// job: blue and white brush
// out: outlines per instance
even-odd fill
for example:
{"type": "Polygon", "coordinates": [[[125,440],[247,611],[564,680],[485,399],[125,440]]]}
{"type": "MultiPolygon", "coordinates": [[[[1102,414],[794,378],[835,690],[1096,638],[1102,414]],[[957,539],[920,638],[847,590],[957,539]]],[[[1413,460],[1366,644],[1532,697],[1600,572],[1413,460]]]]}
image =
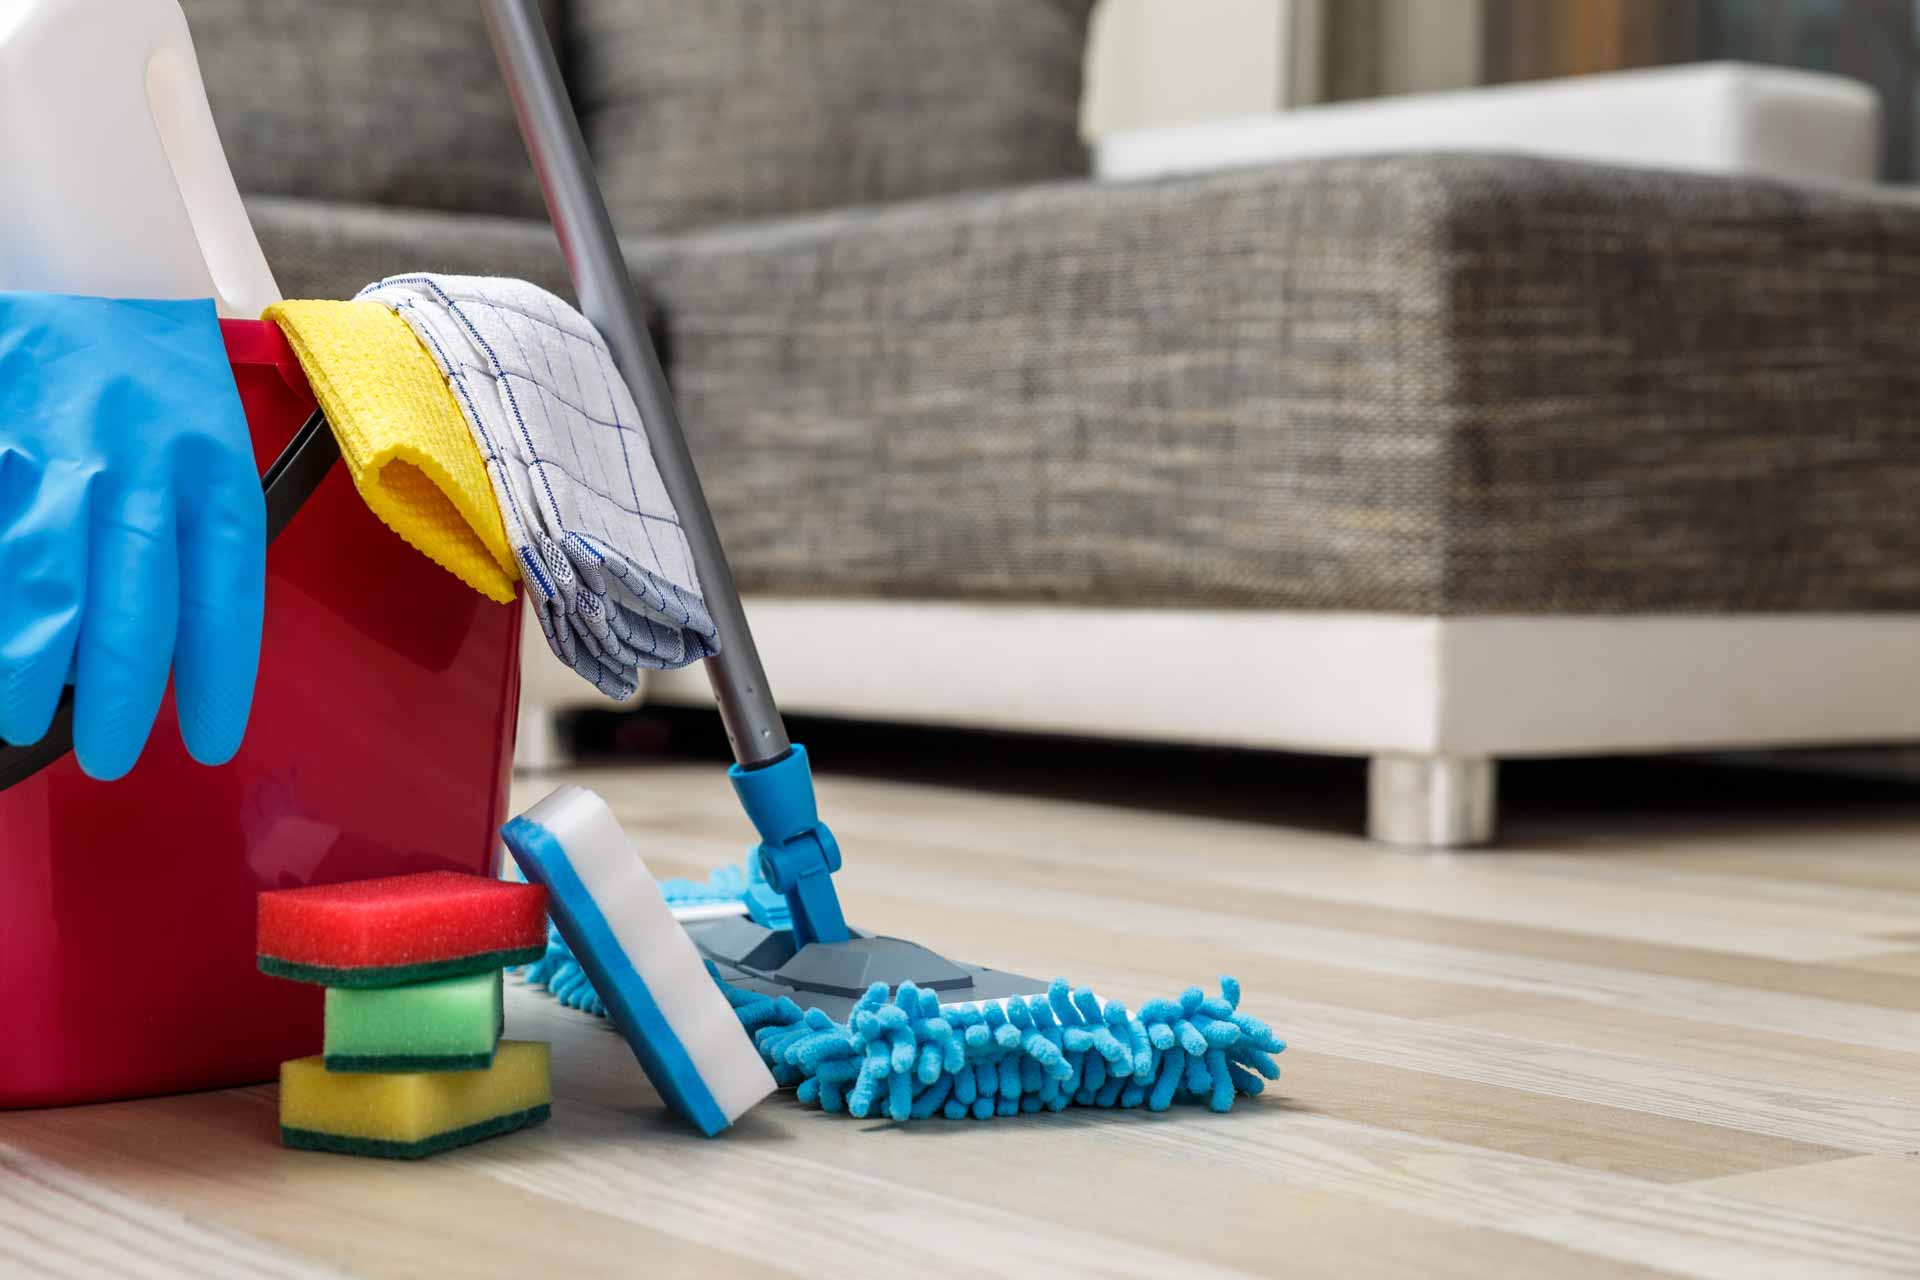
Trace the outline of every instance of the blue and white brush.
{"type": "Polygon", "coordinates": [[[602,800],[583,788],[565,785],[502,828],[502,837],[525,877],[549,890],[553,930],[640,1062],[648,1077],[670,1107],[712,1137],[777,1088],[774,1079],[641,859],[602,800]]]}

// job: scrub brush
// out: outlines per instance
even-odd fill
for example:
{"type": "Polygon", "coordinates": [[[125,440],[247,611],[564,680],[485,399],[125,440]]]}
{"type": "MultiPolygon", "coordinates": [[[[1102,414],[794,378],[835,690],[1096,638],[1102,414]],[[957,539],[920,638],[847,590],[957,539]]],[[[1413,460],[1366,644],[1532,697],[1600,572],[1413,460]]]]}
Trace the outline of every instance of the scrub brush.
{"type": "Polygon", "coordinates": [[[554,928],[575,947],[579,963],[662,1099],[676,1112],[709,1136],[719,1134],[777,1086],[708,974],[693,943],[673,915],[659,887],[600,798],[579,787],[563,786],[503,827],[500,835],[524,875],[548,891],[554,928]]]}

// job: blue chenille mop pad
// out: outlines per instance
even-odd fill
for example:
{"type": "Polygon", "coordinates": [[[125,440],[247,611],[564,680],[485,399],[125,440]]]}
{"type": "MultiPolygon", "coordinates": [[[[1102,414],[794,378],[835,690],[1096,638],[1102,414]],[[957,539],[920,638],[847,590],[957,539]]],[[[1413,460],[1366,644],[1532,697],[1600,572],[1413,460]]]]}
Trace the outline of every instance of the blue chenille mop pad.
{"type": "Polygon", "coordinates": [[[548,888],[553,926],[666,1104],[712,1137],[777,1088],[769,1068],[721,989],[715,983],[655,881],[600,797],[578,786],[563,786],[502,828],[502,838],[527,879],[548,888]]]}
{"type": "Polygon", "coordinates": [[[790,1000],[727,988],[727,995],[780,1084],[796,1086],[799,1101],[856,1117],[980,1119],[1084,1106],[1164,1111],[1177,1101],[1204,1101],[1214,1112],[1230,1111],[1237,1095],[1257,1095],[1280,1074],[1273,1057],[1286,1047],[1262,1021],[1238,1011],[1239,984],[1226,976],[1216,997],[1190,986],[1178,998],[1149,1000],[1131,1015],[1123,1005],[1055,978],[1046,994],[943,1007],[935,993],[904,984],[891,998],[884,984],[874,984],[842,1024],[819,1009],[801,1010],[790,1000]]]}

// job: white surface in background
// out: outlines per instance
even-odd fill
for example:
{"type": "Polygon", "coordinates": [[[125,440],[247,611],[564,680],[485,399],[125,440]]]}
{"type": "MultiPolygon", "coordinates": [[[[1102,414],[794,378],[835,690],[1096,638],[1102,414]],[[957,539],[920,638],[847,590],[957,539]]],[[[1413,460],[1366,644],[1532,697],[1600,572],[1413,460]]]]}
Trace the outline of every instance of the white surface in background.
{"type": "Polygon", "coordinates": [[[1147,178],[1318,156],[1418,151],[1505,151],[1621,165],[1818,180],[1873,181],[1878,175],[1880,132],[1878,95],[1868,86],[1840,76],[1734,63],[1710,63],[1328,105],[1111,134],[1096,143],[1095,173],[1107,179],[1147,178]]]}
{"type": "MultiPolygon", "coordinates": [[[[1084,608],[926,601],[847,601],[748,599],[746,612],[784,710],[893,721],[1361,755],[1382,752],[1543,755],[1920,740],[1920,615],[1723,615],[1440,618],[1382,614],[1084,608]],[[820,644],[821,636],[859,636],[858,652],[820,644]]],[[[524,669],[525,706],[607,706],[542,651],[524,669]]],[[[710,703],[704,672],[695,667],[650,678],[640,700],[684,704],[710,703]]]]}
{"type": "Polygon", "coordinates": [[[1082,128],[1087,137],[1098,138],[1113,131],[1172,124],[1272,110],[1283,103],[1292,5],[1286,0],[1105,0],[1095,8],[1088,46],[1082,128]]]}

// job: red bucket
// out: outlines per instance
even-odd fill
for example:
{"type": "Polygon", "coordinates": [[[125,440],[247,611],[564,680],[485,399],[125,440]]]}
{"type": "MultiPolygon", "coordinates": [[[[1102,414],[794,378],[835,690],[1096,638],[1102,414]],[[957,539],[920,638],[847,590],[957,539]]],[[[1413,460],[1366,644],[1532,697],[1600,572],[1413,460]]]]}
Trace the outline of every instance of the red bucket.
{"type": "MultiPolygon", "coordinates": [[[[112,784],[87,779],[70,754],[0,795],[0,1108],[65,1104],[270,1080],[280,1061],[320,1049],[321,990],[261,976],[254,967],[255,902],[260,890],[436,869],[489,872],[507,800],[518,690],[519,608],[488,602],[411,548],[370,514],[338,465],[268,549],[264,638],[256,693],[245,743],[232,763],[209,770],[185,754],[169,695],[137,768],[112,784]]],[[[272,461],[315,407],[307,382],[279,330],[261,322],[221,322],[261,468],[272,461]]]]}

